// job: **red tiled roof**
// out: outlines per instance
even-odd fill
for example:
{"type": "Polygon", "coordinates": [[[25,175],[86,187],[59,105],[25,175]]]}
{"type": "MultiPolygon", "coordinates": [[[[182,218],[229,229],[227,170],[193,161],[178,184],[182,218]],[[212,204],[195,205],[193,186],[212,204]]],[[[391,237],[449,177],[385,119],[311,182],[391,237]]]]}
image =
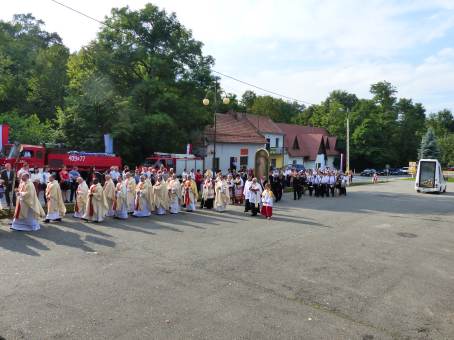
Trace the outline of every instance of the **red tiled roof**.
{"type": "Polygon", "coordinates": [[[259,132],[264,133],[281,134],[281,135],[285,134],[283,132],[278,126],[270,117],[250,114],[244,114],[246,118],[259,132]]]}
{"type": "MultiPolygon", "coordinates": [[[[218,113],[216,115],[216,139],[217,143],[236,143],[259,144],[266,144],[266,139],[258,133],[256,128],[249,122],[243,114],[229,113],[224,114],[218,113]]],[[[205,130],[205,136],[209,141],[213,141],[214,137],[214,130],[213,126],[208,126],[205,130]]]]}
{"type": "Polygon", "coordinates": [[[336,155],[340,153],[335,149],[337,138],[329,136],[327,130],[324,128],[304,126],[293,124],[277,123],[278,127],[285,133],[284,141],[284,145],[287,149],[288,154],[293,157],[307,157],[311,160],[315,160],[322,143],[327,155],[336,155]],[[295,138],[298,140],[299,149],[293,149],[295,138]],[[329,143],[329,149],[327,146],[329,143]]]}
{"type": "Polygon", "coordinates": [[[316,134],[329,135],[326,129],[325,128],[317,127],[306,126],[294,124],[278,123],[275,124],[286,134],[292,133],[293,134],[309,134],[307,133],[316,134]]]}

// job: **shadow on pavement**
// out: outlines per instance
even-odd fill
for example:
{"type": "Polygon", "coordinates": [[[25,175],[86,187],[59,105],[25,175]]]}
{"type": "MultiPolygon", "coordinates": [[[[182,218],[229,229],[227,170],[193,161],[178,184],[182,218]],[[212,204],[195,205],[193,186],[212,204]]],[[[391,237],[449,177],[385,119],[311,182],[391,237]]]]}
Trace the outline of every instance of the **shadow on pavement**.
{"type": "Polygon", "coordinates": [[[32,256],[40,256],[39,252],[35,251],[38,250],[45,251],[50,249],[45,245],[35,239],[30,237],[30,234],[26,232],[14,231],[9,232],[9,231],[0,230],[0,247],[10,251],[32,256]]]}

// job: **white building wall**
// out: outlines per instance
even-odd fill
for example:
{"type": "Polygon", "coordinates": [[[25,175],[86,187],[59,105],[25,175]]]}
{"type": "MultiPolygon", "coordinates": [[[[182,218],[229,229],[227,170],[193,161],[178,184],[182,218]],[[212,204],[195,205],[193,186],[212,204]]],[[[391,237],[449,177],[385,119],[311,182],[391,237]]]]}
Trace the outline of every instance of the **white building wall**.
{"type": "Polygon", "coordinates": [[[328,156],[327,158],[326,167],[333,168],[334,168],[334,161],[336,157],[334,156],[328,156]]]}
{"type": "Polygon", "coordinates": [[[304,164],[305,168],[308,169],[315,169],[315,161],[306,161],[304,164]]]}
{"type": "Polygon", "coordinates": [[[325,161],[325,156],[326,155],[322,154],[317,155],[317,159],[314,161],[310,161],[306,160],[306,162],[303,157],[292,157],[287,154],[289,153],[285,153],[284,158],[284,164],[285,168],[288,165],[294,164],[303,165],[307,169],[315,169],[316,167],[316,163],[320,163],[320,168],[331,167],[333,167],[334,156],[329,156],[327,161],[325,161]]]}
{"type": "Polygon", "coordinates": [[[316,160],[315,159],[315,164],[319,164],[319,168],[322,169],[324,169],[326,166],[325,154],[318,154],[316,160]]]}
{"type": "Polygon", "coordinates": [[[273,148],[278,147],[282,148],[284,145],[284,137],[283,135],[275,134],[265,133],[263,134],[266,139],[270,139],[270,147],[273,148]],[[276,144],[276,139],[278,140],[278,144],[276,144]]]}
{"type": "MultiPolygon", "coordinates": [[[[241,153],[241,149],[248,149],[248,154],[247,154],[248,159],[247,168],[249,169],[254,168],[255,164],[255,154],[258,149],[265,148],[266,144],[245,144],[223,143],[216,143],[216,157],[219,158],[219,166],[221,171],[226,172],[230,167],[230,157],[237,157],[237,169],[240,169],[241,166],[240,161],[240,157],[245,157],[246,155],[242,156],[241,153]]],[[[205,157],[205,168],[211,168],[213,159],[213,144],[209,144],[207,147],[207,157],[205,157]]]]}

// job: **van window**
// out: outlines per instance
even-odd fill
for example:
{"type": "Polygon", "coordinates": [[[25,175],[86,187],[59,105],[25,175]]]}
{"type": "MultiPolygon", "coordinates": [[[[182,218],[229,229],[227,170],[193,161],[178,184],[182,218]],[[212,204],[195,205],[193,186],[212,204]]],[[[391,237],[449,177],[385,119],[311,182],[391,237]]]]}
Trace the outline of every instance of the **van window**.
{"type": "Polygon", "coordinates": [[[434,188],[435,182],[436,166],[436,162],[422,161],[421,160],[420,165],[420,166],[419,186],[425,188],[434,188]]]}
{"type": "Polygon", "coordinates": [[[42,159],[43,157],[43,152],[41,151],[37,151],[36,154],[36,158],[38,159],[42,159]]]}

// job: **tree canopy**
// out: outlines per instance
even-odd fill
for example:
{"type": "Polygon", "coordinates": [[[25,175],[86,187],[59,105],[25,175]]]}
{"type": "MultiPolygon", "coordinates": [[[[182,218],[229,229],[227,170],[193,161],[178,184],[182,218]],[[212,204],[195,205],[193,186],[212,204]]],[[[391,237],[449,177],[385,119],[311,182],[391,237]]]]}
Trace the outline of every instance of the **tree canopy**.
{"type": "Polygon", "coordinates": [[[420,150],[419,154],[419,158],[422,159],[439,159],[440,155],[440,151],[438,145],[434,132],[432,128],[429,128],[424,136],[422,137],[420,150]]]}

